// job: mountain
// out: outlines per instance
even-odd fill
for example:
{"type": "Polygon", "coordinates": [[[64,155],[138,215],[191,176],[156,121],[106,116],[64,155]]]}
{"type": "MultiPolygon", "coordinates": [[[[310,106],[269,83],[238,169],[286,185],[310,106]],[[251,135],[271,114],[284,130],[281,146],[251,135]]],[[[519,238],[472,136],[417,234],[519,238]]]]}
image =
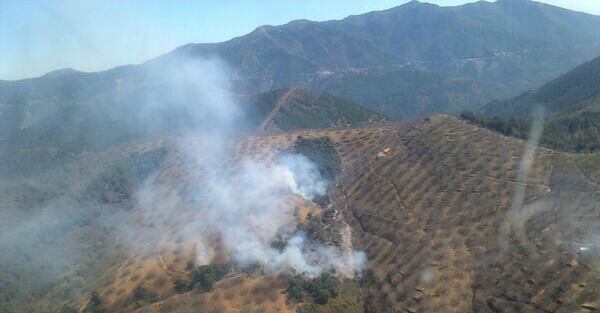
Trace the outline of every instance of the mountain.
{"type": "MultiPolygon", "coordinates": [[[[211,112],[196,112],[193,99],[193,92],[182,86],[174,86],[170,83],[152,83],[123,87],[115,91],[103,85],[104,79],[101,74],[92,75],[62,70],[41,78],[11,83],[20,88],[25,86],[35,92],[30,99],[13,98],[12,105],[0,106],[0,118],[8,122],[0,125],[0,144],[3,148],[0,152],[0,175],[19,175],[47,170],[84,154],[98,152],[117,146],[164,136],[180,135],[192,131],[201,131],[197,125],[210,125],[211,112]],[[47,92],[55,89],[61,91],[56,96],[48,97],[47,92]],[[177,92],[182,94],[177,97],[171,96],[177,92]],[[191,118],[189,112],[195,112],[191,118]]],[[[259,126],[262,131],[289,130],[304,128],[323,128],[381,121],[383,116],[348,100],[323,92],[294,89],[267,92],[252,96],[239,97],[234,100],[240,102],[244,112],[243,124],[238,127],[246,131],[253,131],[259,126]]]]}
{"type": "Polygon", "coordinates": [[[580,65],[580,66],[540,87],[526,92],[516,97],[500,101],[494,101],[487,105],[482,109],[482,113],[493,116],[508,117],[522,116],[530,113],[531,110],[537,106],[543,107],[548,114],[555,115],[577,114],[583,111],[597,111],[600,107],[600,56],[598,58],[580,65]]]}
{"type": "MultiPolygon", "coordinates": [[[[348,17],[342,20],[319,22],[301,20],[278,26],[263,26],[248,34],[220,43],[185,45],[167,54],[140,65],[124,66],[98,73],[84,73],[66,69],[37,78],[17,81],[0,81],[0,106],[6,111],[25,104],[33,107],[48,106],[37,110],[61,110],[63,106],[112,105],[111,99],[123,98],[121,92],[138,92],[155,84],[161,78],[152,74],[153,69],[177,68],[182,57],[219,58],[229,65],[236,80],[234,88],[241,94],[255,94],[281,88],[302,88],[329,92],[356,102],[393,118],[423,117],[433,112],[459,112],[466,109],[475,109],[492,100],[509,97],[542,84],[583,62],[600,55],[600,17],[568,10],[528,0],[500,0],[492,3],[484,1],[453,7],[443,7],[415,1],[387,10],[348,17]]],[[[4,125],[22,122],[17,119],[0,123],[4,125]]]]}
{"type": "MultiPolygon", "coordinates": [[[[276,134],[242,136],[234,148],[239,161],[249,158],[274,163],[278,151],[286,151],[300,140],[328,138],[341,161],[341,171],[330,193],[331,202],[328,207],[319,207],[312,202],[293,198],[287,199],[297,212],[298,225],[307,224],[306,232],[324,239],[333,237],[337,245],[349,244],[365,252],[368,261],[360,280],[345,279],[331,286],[336,294],[323,304],[318,304],[310,297],[291,298],[297,291],[289,286],[298,279],[284,274],[271,274],[258,268],[223,268],[226,274],[213,275],[211,289],[189,288],[182,282],[203,278],[199,269],[220,271],[219,257],[208,267],[195,268],[200,250],[196,236],[188,236],[204,209],[212,207],[192,192],[198,183],[197,173],[186,167],[179,154],[185,147],[162,140],[142,145],[131,145],[109,153],[81,159],[78,165],[58,171],[65,180],[48,175],[28,190],[35,190],[43,184],[59,190],[58,184],[72,184],[88,174],[104,186],[103,194],[111,196],[123,180],[94,174],[100,164],[122,160],[155,160],[160,153],[144,153],[166,149],[169,155],[160,162],[151,161],[160,185],[168,186],[169,196],[159,192],[154,201],[173,205],[167,211],[148,203],[125,210],[108,206],[116,197],[99,197],[105,204],[96,208],[74,206],[73,210],[65,210],[57,221],[37,227],[25,238],[8,237],[10,253],[0,255],[0,259],[18,258],[11,268],[0,267],[0,303],[22,303],[14,312],[54,312],[74,308],[84,312],[195,312],[199,308],[208,312],[408,312],[592,312],[600,306],[596,291],[600,286],[597,240],[600,171],[599,154],[575,155],[541,148],[531,155],[524,141],[500,135],[449,116],[436,115],[422,121],[355,128],[306,130],[276,134]],[[54,260],[70,252],[79,260],[77,269],[69,271],[60,266],[37,266],[41,261],[30,254],[33,248],[46,250],[44,257],[54,260]],[[131,215],[134,219],[126,224],[136,232],[122,234],[116,226],[131,215]],[[32,272],[13,275],[17,269],[32,268],[32,272]],[[335,238],[338,231],[352,238],[335,238]],[[30,242],[33,247],[25,246],[17,242],[30,242]]],[[[18,194],[11,192],[2,199],[9,204],[18,194]]],[[[16,186],[13,182],[0,187],[11,191],[16,186]]],[[[27,195],[39,195],[44,200],[46,193],[29,191],[27,195]]],[[[238,168],[237,164],[222,160],[232,168],[238,168]]]]}
{"type": "Polygon", "coordinates": [[[315,89],[323,89],[366,105],[397,118],[409,118],[435,112],[455,112],[458,108],[465,109],[477,107],[493,99],[506,97],[536,86],[600,54],[600,17],[571,11],[528,0],[502,0],[492,3],[484,1],[455,7],[443,7],[415,1],[392,9],[353,16],[338,21],[316,22],[301,20],[278,26],[264,26],[247,35],[220,44],[188,44],[163,57],[167,59],[178,56],[219,56],[238,71],[242,88],[263,90],[293,86],[303,86],[315,89]]]}
{"type": "Polygon", "coordinates": [[[572,152],[593,152],[600,151],[600,57],[583,64],[573,70],[538,88],[526,92],[516,97],[500,101],[494,101],[482,108],[480,117],[472,113],[463,113],[463,117],[478,124],[501,132],[508,135],[524,138],[528,136],[533,112],[544,111],[544,127],[541,138],[541,143],[553,148],[572,152]]]}
{"type": "Polygon", "coordinates": [[[295,129],[310,128],[326,128],[338,126],[350,126],[371,121],[381,121],[383,116],[371,110],[365,108],[351,101],[334,96],[326,92],[318,92],[300,89],[281,89],[260,94],[253,97],[250,101],[255,109],[251,111],[258,117],[256,119],[261,121],[258,127],[259,131],[278,130],[286,131],[295,129]]]}
{"type": "Polygon", "coordinates": [[[597,269],[578,249],[576,235],[593,231],[597,220],[590,224],[584,219],[598,216],[590,190],[597,190],[598,155],[574,155],[541,148],[532,153],[524,141],[502,136],[448,116],[436,115],[425,120],[402,127],[395,138],[388,132],[370,136],[369,140],[341,148],[341,155],[350,159],[339,180],[334,203],[345,209],[357,243],[366,249],[370,265],[366,280],[366,312],[585,312],[586,303],[590,311],[596,310],[599,304],[588,283],[598,275],[597,269]]]}
{"type": "Polygon", "coordinates": [[[600,154],[560,151],[593,152],[598,141],[596,104],[597,60],[589,62],[542,88],[544,95],[515,106],[508,119],[469,116],[471,123],[442,113],[411,121],[385,122],[384,114],[407,119],[439,111],[459,111],[543,82],[598,54],[598,18],[526,0],[503,0],[446,8],[415,2],[388,10],[326,22],[297,21],[278,27],[267,26],[225,43],[189,45],[149,62],[89,74],[66,68],[30,79],[0,83],[0,313],[211,312],[355,313],[418,312],[594,312],[600,310],[600,210],[600,154]],[[523,119],[532,104],[545,106],[549,114],[541,143],[558,149],[530,144],[514,136],[527,137],[532,120],[523,119]],[[517,133],[511,138],[474,124],[517,133]]]}
{"type": "MultiPolygon", "coordinates": [[[[596,45],[600,39],[600,32],[597,28],[600,17],[575,12],[527,0],[501,0],[495,3],[483,1],[456,7],[442,7],[416,1],[387,10],[349,17],[343,20],[323,22],[297,21],[281,26],[264,26],[247,35],[219,44],[190,44],[175,50],[172,54],[218,55],[224,58],[234,67],[239,70],[242,77],[261,76],[274,78],[278,81],[286,81],[285,78],[323,71],[335,71],[368,68],[400,67],[414,62],[446,64],[471,59],[498,58],[503,54],[535,53],[539,50],[550,50],[565,47],[574,50],[573,45],[596,45]]],[[[446,68],[443,72],[452,72],[446,68]]]]}

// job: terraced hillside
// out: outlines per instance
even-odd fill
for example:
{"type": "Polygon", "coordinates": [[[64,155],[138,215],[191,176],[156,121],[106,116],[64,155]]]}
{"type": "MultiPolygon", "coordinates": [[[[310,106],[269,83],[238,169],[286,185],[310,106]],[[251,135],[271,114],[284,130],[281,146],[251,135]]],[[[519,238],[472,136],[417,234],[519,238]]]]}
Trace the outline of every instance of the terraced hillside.
{"type": "Polygon", "coordinates": [[[260,123],[258,128],[259,132],[280,130],[287,131],[305,128],[326,128],[338,126],[348,126],[356,124],[364,124],[374,121],[380,121],[385,118],[377,113],[346,99],[340,98],[326,92],[318,92],[301,89],[281,89],[260,94],[253,97],[250,101],[253,105],[255,115],[259,116],[260,123]]]}
{"type": "MultiPolygon", "coordinates": [[[[305,131],[245,137],[233,148],[237,151],[231,165],[251,156],[268,164],[278,152],[291,148],[298,136],[308,138],[328,136],[332,140],[342,160],[343,171],[331,193],[333,208],[341,213],[334,221],[341,230],[348,224],[353,248],[366,251],[369,264],[358,284],[347,280],[341,296],[314,312],[592,312],[600,307],[600,265],[597,242],[600,219],[600,178],[596,154],[568,154],[540,148],[535,153],[522,141],[505,137],[454,118],[439,115],[418,123],[377,127],[305,131]]],[[[94,289],[110,311],[164,312],[294,312],[302,307],[285,297],[287,275],[270,274],[260,269],[231,271],[209,292],[192,291],[181,293],[174,292],[174,280],[191,276],[190,264],[199,253],[192,239],[178,238],[176,229],[189,222],[190,208],[199,205],[184,195],[194,183],[193,174],[182,172],[181,157],[173,153],[157,176],[171,189],[163,196],[172,198],[177,215],[163,216],[163,223],[149,223],[160,219],[142,214],[138,223],[145,224],[149,233],[158,235],[154,241],[136,234],[146,244],[130,251],[126,260],[110,270],[94,289]]],[[[301,223],[309,213],[320,216],[324,210],[313,203],[291,197],[288,203],[300,208],[297,218],[301,223]]]]}
{"type": "Polygon", "coordinates": [[[431,119],[382,138],[376,147],[353,147],[358,152],[339,183],[336,205],[344,208],[354,229],[355,240],[368,252],[371,274],[367,305],[372,312],[587,312],[599,307],[599,276],[597,259],[581,254],[577,244],[586,242],[598,226],[598,185],[582,173],[588,173],[578,160],[582,157],[541,149],[537,151],[528,175],[518,174],[525,148],[523,142],[506,138],[446,116],[436,116],[431,119]],[[378,155],[376,150],[389,151],[378,155]]]}
{"type": "MultiPolygon", "coordinates": [[[[191,219],[195,218],[194,210],[207,205],[194,199],[191,190],[198,187],[194,185],[201,173],[189,169],[183,154],[179,153],[176,145],[163,140],[162,145],[172,150],[170,156],[156,176],[157,182],[169,189],[158,197],[173,199],[170,208],[153,208],[151,204],[141,210],[133,238],[119,238],[124,242],[130,242],[134,248],[129,250],[126,259],[108,270],[102,279],[89,288],[87,300],[83,301],[82,308],[90,309],[89,297],[94,291],[102,301],[102,308],[109,311],[140,312],[193,312],[199,308],[206,312],[296,312],[300,304],[289,300],[286,293],[288,275],[267,272],[260,268],[249,270],[236,268],[228,270],[228,274],[209,292],[189,291],[182,293],[176,292],[175,282],[179,279],[188,280],[192,275],[192,266],[199,255],[194,237],[181,237],[179,230],[189,225],[191,219]]],[[[279,135],[261,135],[244,137],[231,148],[235,151],[229,162],[234,171],[243,160],[252,159],[269,164],[279,153],[291,149],[298,137],[311,138],[330,137],[337,147],[345,163],[355,156],[342,149],[356,143],[371,144],[391,131],[394,126],[365,128],[298,131],[279,135]]],[[[320,308],[326,311],[337,312],[342,309],[346,312],[356,312],[363,307],[363,299],[357,283],[351,280],[344,280],[338,297],[329,301],[327,305],[320,308]]],[[[324,209],[313,203],[297,197],[290,197],[285,206],[292,206],[298,209],[296,215],[299,225],[306,222],[308,216],[320,217],[324,209]]],[[[319,231],[334,236],[337,231],[349,229],[342,215],[319,226],[319,231]]],[[[146,145],[128,147],[127,154],[146,149],[146,145]]],[[[216,264],[226,262],[228,256],[223,254],[216,257],[216,264]]],[[[219,238],[213,238],[218,247],[219,238]]],[[[346,243],[336,243],[341,246],[346,243]]]]}

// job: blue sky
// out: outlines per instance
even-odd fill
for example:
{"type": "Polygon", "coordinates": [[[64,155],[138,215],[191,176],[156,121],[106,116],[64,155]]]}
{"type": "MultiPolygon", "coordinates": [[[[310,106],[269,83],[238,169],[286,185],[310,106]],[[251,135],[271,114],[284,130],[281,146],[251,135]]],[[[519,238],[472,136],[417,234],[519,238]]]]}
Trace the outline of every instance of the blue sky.
{"type": "MultiPolygon", "coordinates": [[[[15,79],[38,76],[55,69],[69,67],[85,71],[97,71],[124,64],[139,63],[190,42],[220,42],[249,32],[262,24],[276,25],[302,18],[317,20],[339,19],[349,15],[390,8],[409,1],[403,0],[209,0],[181,0],[177,1],[137,0],[0,0],[0,79],[15,79]]],[[[600,0],[542,0],[548,3],[600,15],[600,0]]],[[[457,0],[428,0],[439,5],[456,5],[473,1],[457,0]]]]}

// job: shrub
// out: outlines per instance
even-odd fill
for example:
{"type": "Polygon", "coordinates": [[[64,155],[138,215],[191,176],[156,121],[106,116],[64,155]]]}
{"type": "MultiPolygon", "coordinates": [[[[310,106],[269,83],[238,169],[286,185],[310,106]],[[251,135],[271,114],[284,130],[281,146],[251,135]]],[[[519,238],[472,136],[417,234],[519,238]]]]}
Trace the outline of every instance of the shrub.
{"type": "Polygon", "coordinates": [[[312,215],[308,215],[306,219],[306,223],[305,224],[299,223],[298,225],[298,229],[304,231],[302,232],[306,233],[307,237],[312,239],[315,240],[322,240],[324,239],[320,236],[323,234],[318,231],[321,229],[321,219],[318,217],[312,215]]]}
{"type": "Polygon", "coordinates": [[[303,302],[307,294],[305,289],[306,279],[301,276],[297,276],[289,278],[288,283],[288,287],[286,291],[288,299],[292,300],[296,302],[303,302]]]}
{"type": "Polygon", "coordinates": [[[329,137],[307,138],[299,136],[296,141],[294,148],[294,152],[304,155],[310,160],[315,163],[322,177],[330,181],[334,181],[336,176],[341,172],[341,159],[338,154],[333,145],[333,143],[329,137]]]}
{"type": "Polygon", "coordinates": [[[319,277],[309,278],[304,275],[299,275],[289,278],[288,283],[288,287],[286,291],[288,299],[297,302],[305,302],[309,295],[315,303],[323,305],[327,303],[330,298],[336,298],[341,284],[338,278],[327,273],[323,273],[319,277]]]}
{"type": "Polygon", "coordinates": [[[278,237],[272,243],[271,241],[271,246],[272,248],[277,250],[280,252],[282,252],[285,248],[287,246],[287,242],[285,239],[278,237]]]}
{"type": "Polygon", "coordinates": [[[332,297],[332,296],[328,289],[322,288],[315,291],[313,297],[315,303],[323,305],[327,303],[330,297],[332,297]]]}
{"type": "Polygon", "coordinates": [[[133,291],[133,295],[135,300],[146,301],[152,302],[156,300],[156,295],[150,291],[141,286],[137,286],[133,291]]]}
{"type": "Polygon", "coordinates": [[[194,287],[202,291],[206,292],[212,290],[214,284],[223,277],[225,273],[218,266],[214,265],[203,265],[196,268],[192,273],[192,283],[194,287]]]}
{"type": "Polygon", "coordinates": [[[193,286],[190,282],[177,278],[174,282],[174,290],[178,293],[184,293],[189,291],[192,290],[193,286]]]}
{"type": "Polygon", "coordinates": [[[104,203],[117,203],[130,200],[138,186],[155,171],[166,157],[167,153],[165,148],[158,149],[142,153],[133,153],[126,159],[117,161],[109,168],[94,178],[83,194],[83,199],[104,203]]]}
{"type": "Polygon", "coordinates": [[[182,279],[178,279],[174,281],[174,288],[177,293],[183,293],[191,290],[194,288],[202,292],[206,292],[211,291],[213,287],[216,282],[224,277],[226,271],[222,269],[216,265],[203,265],[193,269],[191,277],[191,281],[187,281],[182,279]]]}
{"type": "Polygon", "coordinates": [[[88,313],[101,313],[105,312],[103,308],[102,309],[103,304],[103,300],[101,298],[96,292],[92,292],[90,296],[90,298],[89,302],[87,306],[83,312],[88,313]]]}

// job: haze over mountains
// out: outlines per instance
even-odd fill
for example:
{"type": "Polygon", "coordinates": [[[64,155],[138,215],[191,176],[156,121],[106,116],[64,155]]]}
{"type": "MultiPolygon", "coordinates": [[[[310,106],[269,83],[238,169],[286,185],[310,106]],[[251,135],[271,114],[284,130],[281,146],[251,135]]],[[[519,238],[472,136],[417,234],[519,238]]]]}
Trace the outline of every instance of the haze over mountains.
{"type": "Polygon", "coordinates": [[[0,101],[7,102],[7,93],[32,101],[52,102],[54,98],[66,98],[77,104],[88,102],[94,97],[112,92],[120,88],[137,88],[153,78],[144,73],[156,63],[166,64],[181,56],[218,57],[235,69],[238,78],[236,86],[240,93],[253,93],[288,87],[301,87],[327,91],[352,100],[395,118],[411,118],[435,112],[454,112],[477,108],[491,100],[514,95],[541,84],[600,54],[600,17],[568,10],[528,0],[501,0],[493,3],[483,1],[456,7],[443,7],[414,1],[392,9],[349,17],[340,21],[313,22],[304,20],[294,21],[282,26],[262,26],[249,34],[222,43],[210,44],[190,44],[140,66],[128,66],[97,73],[79,73],[68,70],[58,71],[36,79],[2,83],[0,87],[3,91],[0,101]],[[76,93],[65,94],[65,85],[84,87],[76,93]]]}
{"type": "Polygon", "coordinates": [[[321,22],[297,21],[281,26],[264,26],[247,35],[219,44],[191,44],[178,49],[172,54],[195,55],[219,55],[239,70],[240,79],[251,79],[243,85],[251,90],[275,88],[298,84],[327,90],[396,117],[412,117],[434,112],[447,112],[476,107],[495,97],[502,97],[539,85],[582,62],[600,54],[600,18],[526,0],[503,0],[492,3],[483,1],[456,7],[443,7],[414,1],[402,6],[383,11],[348,17],[340,21],[321,22]]]}
{"type": "Polygon", "coordinates": [[[600,153],[600,79],[600,17],[571,11],[528,0],[500,0],[493,3],[483,1],[456,7],[443,7],[414,1],[398,7],[328,22],[294,21],[282,26],[264,26],[247,35],[217,44],[190,44],[140,65],[127,65],[94,74],[62,69],[37,78],[0,83],[0,313],[41,312],[45,313],[168,312],[252,313],[523,312],[594,312],[600,310],[600,153]],[[460,113],[464,120],[441,113],[460,113]]]}

